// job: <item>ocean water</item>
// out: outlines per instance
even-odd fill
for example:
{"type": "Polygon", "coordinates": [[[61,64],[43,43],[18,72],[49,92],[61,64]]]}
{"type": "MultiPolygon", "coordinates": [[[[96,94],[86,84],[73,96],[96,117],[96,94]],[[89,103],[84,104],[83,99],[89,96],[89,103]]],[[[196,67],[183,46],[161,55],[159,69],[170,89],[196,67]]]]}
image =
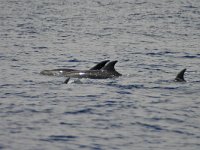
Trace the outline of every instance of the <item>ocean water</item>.
{"type": "Polygon", "coordinates": [[[200,62],[200,0],[194,0],[113,0],[6,0],[2,0],[0,4],[0,121],[0,150],[75,150],[80,149],[91,150],[196,150],[200,149],[200,62]],[[43,76],[38,73],[45,69],[65,68],[82,69],[88,69],[98,62],[106,59],[117,60],[116,70],[124,75],[118,78],[101,80],[83,79],[71,79],[69,84],[63,84],[65,77],[55,77],[43,76]],[[184,77],[188,82],[180,83],[173,81],[177,73],[184,68],[188,68],[184,77]]]}

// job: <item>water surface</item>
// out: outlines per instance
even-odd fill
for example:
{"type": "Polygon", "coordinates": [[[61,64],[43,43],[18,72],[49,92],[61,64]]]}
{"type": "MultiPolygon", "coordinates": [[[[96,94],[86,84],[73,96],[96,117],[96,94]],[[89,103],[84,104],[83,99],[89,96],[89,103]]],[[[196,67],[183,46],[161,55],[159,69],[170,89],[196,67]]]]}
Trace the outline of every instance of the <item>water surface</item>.
{"type": "Polygon", "coordinates": [[[142,150],[162,150],[167,149],[180,150],[196,150],[200,148],[200,110],[199,106],[200,88],[199,84],[200,70],[199,66],[200,62],[200,4],[198,0],[180,0],[176,1],[166,0],[157,1],[137,0],[62,0],[58,1],[52,0],[35,1],[25,0],[7,0],[1,2],[0,9],[0,69],[1,73],[0,80],[0,149],[43,150],[75,150],[79,149],[100,150],[118,149],[127,150],[135,149],[142,150]],[[83,79],[72,79],[69,84],[63,84],[65,78],[43,76],[39,74],[40,70],[59,68],[88,69],[96,63],[106,59],[117,60],[116,69],[124,76],[114,79],[99,80],[83,79]],[[172,82],[177,73],[184,68],[188,68],[185,77],[186,83],[172,82]]]}

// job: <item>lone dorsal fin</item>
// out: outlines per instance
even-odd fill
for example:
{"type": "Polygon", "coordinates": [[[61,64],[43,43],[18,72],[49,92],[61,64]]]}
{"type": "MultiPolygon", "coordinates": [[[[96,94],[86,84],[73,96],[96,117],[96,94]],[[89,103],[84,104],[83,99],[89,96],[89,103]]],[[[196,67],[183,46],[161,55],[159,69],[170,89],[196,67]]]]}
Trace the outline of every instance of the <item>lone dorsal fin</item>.
{"type": "Polygon", "coordinates": [[[64,82],[66,84],[69,82],[70,78],[69,76],[64,82]]]}
{"type": "Polygon", "coordinates": [[[184,74],[186,70],[187,69],[184,69],[180,71],[177,75],[175,79],[175,81],[181,82],[185,82],[184,75],[184,74]]]}
{"type": "Polygon", "coordinates": [[[101,69],[103,70],[110,71],[115,71],[115,67],[114,69],[115,64],[119,61],[112,61],[110,62],[105,66],[101,69]]]}
{"type": "Polygon", "coordinates": [[[94,67],[90,68],[90,70],[99,70],[103,68],[108,61],[109,63],[109,60],[104,60],[106,61],[102,61],[95,65],[94,67]]]}

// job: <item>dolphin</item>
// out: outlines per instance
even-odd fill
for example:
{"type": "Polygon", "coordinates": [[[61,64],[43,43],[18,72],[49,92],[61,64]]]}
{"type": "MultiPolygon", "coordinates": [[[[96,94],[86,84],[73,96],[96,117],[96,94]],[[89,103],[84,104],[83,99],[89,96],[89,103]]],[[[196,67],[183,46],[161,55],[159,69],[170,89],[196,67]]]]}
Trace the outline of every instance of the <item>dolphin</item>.
{"type": "MultiPolygon", "coordinates": [[[[59,68],[61,69],[46,70],[41,71],[40,74],[44,75],[53,76],[65,76],[67,73],[76,71],[80,72],[82,70],[69,69],[63,68],[59,68]]],[[[105,64],[109,62],[109,60],[106,60],[102,61],[97,64],[88,70],[99,70],[105,66],[105,64]]]]}
{"type": "Polygon", "coordinates": [[[184,69],[180,71],[177,75],[175,79],[176,82],[186,82],[184,78],[184,74],[186,70],[187,69],[184,69]]]}
{"type": "MultiPolygon", "coordinates": [[[[93,70],[80,71],[80,72],[76,70],[72,72],[70,72],[67,76],[66,74],[67,78],[64,82],[66,85],[69,81],[71,76],[72,77],[79,78],[84,78],[99,79],[103,79],[117,77],[122,75],[116,71],[114,67],[114,66],[117,62],[118,61],[113,61],[109,63],[101,69],[100,70],[92,71],[93,70]]],[[[176,76],[174,80],[176,82],[186,82],[186,80],[184,78],[184,74],[186,70],[187,69],[184,69],[180,71],[176,76]]]]}
{"type": "Polygon", "coordinates": [[[64,84],[67,84],[69,82],[70,78],[68,77],[64,82],[64,84]]]}
{"type": "Polygon", "coordinates": [[[66,81],[65,82],[66,84],[69,80],[69,78],[82,78],[99,79],[104,79],[118,77],[122,75],[123,74],[118,73],[115,69],[114,67],[115,65],[118,61],[113,61],[109,62],[109,63],[99,70],[84,70],[80,71],[78,70],[67,72],[65,72],[64,71],[63,76],[68,77],[66,81]]]}

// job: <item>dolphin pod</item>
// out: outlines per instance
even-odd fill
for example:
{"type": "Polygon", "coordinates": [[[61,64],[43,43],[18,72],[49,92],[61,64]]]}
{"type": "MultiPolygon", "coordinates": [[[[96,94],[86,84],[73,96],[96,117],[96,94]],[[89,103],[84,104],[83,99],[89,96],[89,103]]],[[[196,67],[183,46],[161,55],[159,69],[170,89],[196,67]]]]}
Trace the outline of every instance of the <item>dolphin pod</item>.
{"type": "MultiPolygon", "coordinates": [[[[184,69],[180,71],[176,76],[174,80],[176,82],[186,82],[186,80],[184,78],[184,74],[186,70],[187,69],[184,69]]],[[[66,84],[69,82],[70,78],[69,76],[64,82],[66,84]]]]}
{"type": "Polygon", "coordinates": [[[118,61],[113,61],[109,62],[109,60],[106,60],[99,63],[93,67],[88,70],[84,70],[66,69],[62,69],[44,70],[39,73],[43,75],[56,76],[70,77],[77,78],[84,78],[97,79],[101,79],[112,78],[121,76],[121,74],[116,71],[114,67],[117,62],[118,61]]]}
{"type": "MultiPolygon", "coordinates": [[[[60,76],[67,77],[67,78],[64,83],[68,83],[71,77],[72,78],[82,78],[99,79],[104,79],[118,77],[122,75],[123,74],[121,74],[115,70],[115,64],[119,61],[112,61],[106,60],[98,63],[94,66],[88,70],[80,70],[72,69],[60,68],[62,69],[44,70],[39,73],[43,75],[56,76],[60,76]]],[[[184,76],[186,69],[184,69],[180,71],[175,78],[174,81],[179,82],[186,82],[186,79],[185,81],[184,76]]]]}
{"type": "Polygon", "coordinates": [[[62,74],[66,77],[81,78],[100,79],[104,79],[118,77],[122,75],[116,71],[114,67],[117,62],[118,61],[112,61],[108,63],[103,67],[99,70],[79,70],[67,72],[66,72],[62,74]]]}

